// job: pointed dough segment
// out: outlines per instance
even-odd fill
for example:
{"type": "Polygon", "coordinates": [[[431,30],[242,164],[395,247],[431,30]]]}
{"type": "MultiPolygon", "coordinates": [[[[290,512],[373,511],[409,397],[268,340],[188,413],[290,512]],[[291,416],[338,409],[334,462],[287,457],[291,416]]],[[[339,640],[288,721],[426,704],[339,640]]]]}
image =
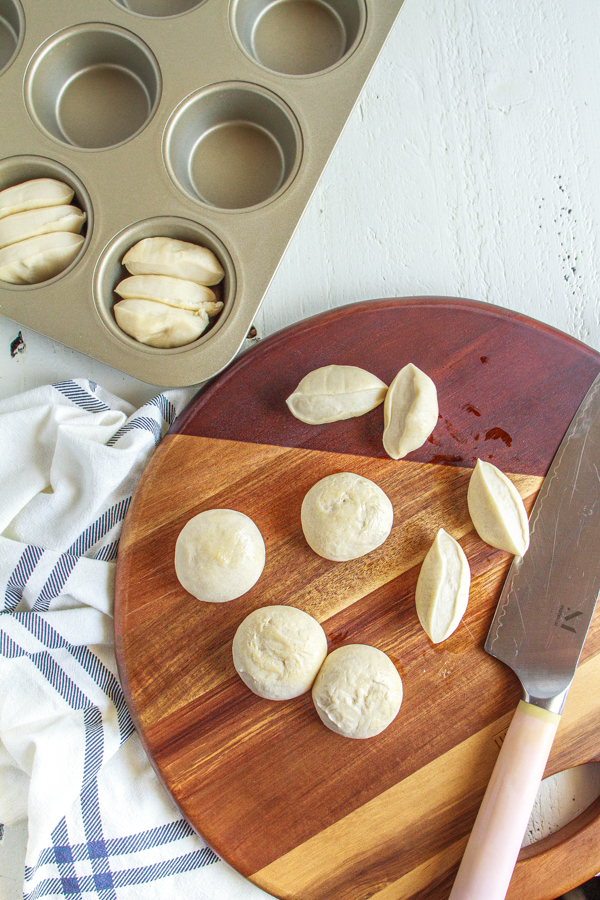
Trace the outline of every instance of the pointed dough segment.
{"type": "Polygon", "coordinates": [[[355,366],[329,365],[311,371],[302,379],[293,393],[287,398],[286,403],[294,416],[307,424],[324,424],[363,415],[373,409],[384,400],[388,386],[378,378],[365,370],[355,366]]]}
{"type": "Polygon", "coordinates": [[[50,279],[68,267],[78,254],[84,242],[84,236],[68,232],[53,232],[24,240],[7,246],[0,250],[0,280],[14,284],[34,284],[50,279]]]}
{"type": "Polygon", "coordinates": [[[476,466],[471,476],[467,494],[469,512],[475,528],[481,539],[493,547],[504,550],[517,556],[523,556],[529,547],[529,522],[523,502],[516,488],[503,472],[488,462],[477,460],[476,466]]]}
{"type": "Polygon", "coordinates": [[[28,210],[70,204],[74,196],[74,192],[72,188],[60,181],[50,178],[37,178],[6,188],[0,192],[0,219],[13,214],[28,210]]]}
{"type": "Polygon", "coordinates": [[[399,459],[421,446],[433,431],[437,422],[439,411],[435,384],[427,375],[410,362],[398,373],[390,386],[385,398],[384,409],[384,424],[383,445],[390,458],[399,459]]]}
{"type": "Polygon", "coordinates": [[[466,555],[457,541],[441,527],[422,564],[417,583],[415,597],[416,608],[420,623],[431,640],[436,644],[445,640],[455,631],[467,608],[470,585],[470,569],[466,555]]]}

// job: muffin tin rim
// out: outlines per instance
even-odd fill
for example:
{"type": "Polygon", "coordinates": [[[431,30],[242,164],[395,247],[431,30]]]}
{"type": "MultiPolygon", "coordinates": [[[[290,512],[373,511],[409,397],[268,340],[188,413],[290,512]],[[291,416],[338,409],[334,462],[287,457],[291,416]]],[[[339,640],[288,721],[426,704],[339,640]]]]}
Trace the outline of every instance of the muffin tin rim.
{"type": "Polygon", "coordinates": [[[166,15],[162,15],[154,16],[138,12],[130,9],[123,3],[118,0],[111,0],[111,3],[119,9],[129,15],[132,15],[144,20],[157,20],[159,21],[176,19],[192,13],[205,4],[208,0],[199,0],[191,7],[178,13],[174,13],[166,15]]]}

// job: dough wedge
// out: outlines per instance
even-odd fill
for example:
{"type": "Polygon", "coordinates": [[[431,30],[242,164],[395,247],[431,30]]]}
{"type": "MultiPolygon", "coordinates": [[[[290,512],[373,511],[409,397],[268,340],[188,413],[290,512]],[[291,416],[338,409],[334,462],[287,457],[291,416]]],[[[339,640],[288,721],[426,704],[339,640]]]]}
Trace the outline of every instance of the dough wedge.
{"type": "Polygon", "coordinates": [[[223,307],[223,303],[217,300],[215,293],[209,287],[187,280],[161,275],[135,275],[124,279],[115,288],[115,292],[124,299],[142,299],[164,303],[170,306],[196,312],[202,309],[210,316],[216,315],[223,307]]]}
{"type": "Polygon", "coordinates": [[[480,538],[491,546],[522,557],[529,547],[529,522],[523,502],[517,490],[505,474],[492,464],[478,459],[470,479],[467,494],[469,512],[474,526],[480,538]]]}
{"type": "Polygon", "coordinates": [[[27,239],[7,246],[0,251],[0,280],[14,284],[29,284],[40,283],[53,277],[68,267],[78,254],[84,242],[83,236],[69,232],[54,232],[27,239]]]}
{"type": "Polygon", "coordinates": [[[384,422],[383,445],[385,450],[392,459],[400,459],[421,446],[433,431],[437,422],[439,412],[436,387],[431,378],[410,362],[395,377],[386,394],[384,405],[384,422]]]}
{"type": "Polygon", "coordinates": [[[28,210],[12,214],[0,220],[0,249],[12,244],[40,235],[53,232],[70,232],[78,234],[81,230],[87,218],[86,213],[74,206],[66,205],[60,205],[45,208],[28,210]]]}
{"type": "Polygon", "coordinates": [[[140,342],[158,348],[167,349],[185,345],[197,339],[205,330],[209,323],[208,314],[202,309],[196,313],[186,310],[174,308],[166,304],[148,300],[132,298],[116,303],[113,310],[117,323],[124,332],[140,342]]]}
{"type": "Polygon", "coordinates": [[[154,237],[141,240],[129,249],[121,261],[132,275],[164,275],[192,281],[209,286],[219,283],[224,278],[224,271],[215,254],[207,248],[197,244],[166,237],[154,237]]]}
{"type": "Polygon", "coordinates": [[[420,623],[432,642],[437,644],[447,639],[457,628],[466,610],[468,604],[470,584],[470,569],[466,555],[457,541],[441,527],[422,564],[417,583],[415,595],[415,604],[420,623]]]}
{"type": "Polygon", "coordinates": [[[330,365],[310,371],[300,382],[293,393],[286,400],[287,406],[296,418],[308,424],[323,424],[364,415],[384,401],[388,389],[386,384],[378,378],[365,370],[354,366],[330,365]]]}
{"type": "Polygon", "coordinates": [[[70,204],[74,196],[74,190],[59,180],[48,178],[40,178],[31,180],[6,188],[0,192],[0,219],[13,214],[28,210],[70,204]]]}

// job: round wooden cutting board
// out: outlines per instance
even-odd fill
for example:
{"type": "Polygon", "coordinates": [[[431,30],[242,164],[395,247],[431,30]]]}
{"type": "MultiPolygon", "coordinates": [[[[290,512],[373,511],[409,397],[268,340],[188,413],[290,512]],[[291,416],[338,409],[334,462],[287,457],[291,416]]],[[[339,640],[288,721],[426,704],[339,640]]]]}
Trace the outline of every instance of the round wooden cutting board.
{"type": "MultiPolygon", "coordinates": [[[[473,531],[466,505],[467,484],[477,457],[490,461],[511,475],[529,510],[566,427],[600,368],[600,355],[577,341],[522,316],[481,303],[444,298],[369,301],[328,312],[278,333],[242,356],[196,396],[157,449],[136,490],[121,539],[117,568],[115,623],[118,664],[131,713],[156,770],[191,824],[228,863],[274,896],[296,900],[445,900],[510,718],[520,698],[520,685],[510,670],[484,652],[483,645],[511,557],[484,544],[473,531]],[[287,702],[270,702],[253,695],[235,674],[230,649],[236,627],[251,610],[270,604],[291,604],[307,611],[323,624],[331,649],[350,642],[372,644],[388,654],[402,676],[405,693],[399,716],[380,736],[362,741],[335,736],[320,723],[309,694],[287,702]],[[382,448],[383,407],[362,417],[321,426],[304,425],[290,414],[284,401],[305,374],[319,366],[338,363],[363,367],[388,383],[410,361],[430,375],[438,387],[439,423],[424,446],[401,461],[390,460],[382,448]],[[173,563],[175,539],[188,518],[215,506],[238,509],[254,519],[265,539],[268,560],[260,581],[245,596],[226,604],[202,603],[186,593],[176,579],[173,563]],[[303,541],[299,509],[306,491],[324,475],[341,471],[357,472],[377,482],[393,501],[393,532],[381,547],[358,560],[336,564],[316,556],[303,541]],[[446,642],[434,646],[421,629],[414,609],[414,590],[421,562],[440,526],[459,540],[471,564],[472,582],[469,606],[461,625],[446,642]]],[[[596,803],[569,827],[522,853],[508,895],[515,900],[550,900],[600,871],[600,810],[596,803]]],[[[547,769],[548,774],[597,758],[600,752],[600,619],[593,621],[547,769]]]]}

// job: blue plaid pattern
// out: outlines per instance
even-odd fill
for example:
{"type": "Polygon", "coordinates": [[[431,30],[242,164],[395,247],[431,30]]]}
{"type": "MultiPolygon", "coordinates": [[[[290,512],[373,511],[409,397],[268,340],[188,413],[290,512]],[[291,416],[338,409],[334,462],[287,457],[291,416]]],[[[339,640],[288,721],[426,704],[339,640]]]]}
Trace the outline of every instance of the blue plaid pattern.
{"type": "MultiPolygon", "coordinates": [[[[51,844],[42,850],[35,865],[26,867],[24,900],[55,896],[116,900],[119,887],[145,884],[213,864],[219,858],[207,846],[176,852],[177,842],[194,835],[191,827],[182,819],[117,838],[107,838],[104,833],[98,790],[98,774],[103,762],[105,735],[101,710],[70,677],[61,662],[68,658],[76,662],[91,682],[109,698],[117,712],[120,746],[130,737],[134,730],[120,685],[110,670],[87,647],[72,644],[54,629],[44,615],[54,598],[59,596],[78,561],[85,555],[98,560],[113,560],[116,556],[120,529],[131,498],[124,497],[100,515],[55,562],[28,612],[17,610],[25,588],[45,555],[44,548],[27,545],[7,581],[0,621],[0,658],[9,659],[26,656],[72,711],[82,712],[85,732],[84,770],[79,801],[85,841],[70,840],[67,821],[64,817],[52,831],[51,844]],[[139,861],[142,852],[162,849],[173,845],[173,854],[158,853],[157,862],[139,861]],[[37,880],[36,875],[47,867],[55,875],[37,880]]],[[[120,439],[137,429],[149,433],[155,445],[175,418],[176,410],[168,399],[161,395],[148,403],[115,434],[109,443],[116,447],[120,439]]],[[[66,381],[53,386],[56,390],[87,412],[100,412],[110,408],[96,393],[97,386],[92,383],[66,381]]]]}

